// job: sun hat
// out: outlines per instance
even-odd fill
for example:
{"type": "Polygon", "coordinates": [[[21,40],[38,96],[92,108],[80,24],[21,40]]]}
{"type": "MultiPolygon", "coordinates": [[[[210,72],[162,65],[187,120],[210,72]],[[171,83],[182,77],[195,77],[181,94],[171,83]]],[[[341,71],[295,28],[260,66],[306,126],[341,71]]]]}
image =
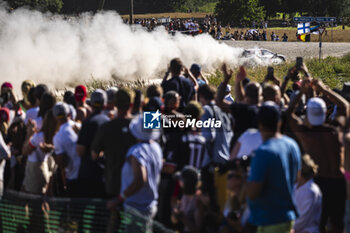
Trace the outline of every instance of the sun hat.
{"type": "Polygon", "coordinates": [[[324,100],[318,97],[314,97],[310,99],[309,99],[307,103],[307,107],[306,111],[307,115],[307,118],[309,122],[312,126],[317,126],[321,125],[325,122],[326,118],[326,114],[327,110],[326,104],[324,100]]]}

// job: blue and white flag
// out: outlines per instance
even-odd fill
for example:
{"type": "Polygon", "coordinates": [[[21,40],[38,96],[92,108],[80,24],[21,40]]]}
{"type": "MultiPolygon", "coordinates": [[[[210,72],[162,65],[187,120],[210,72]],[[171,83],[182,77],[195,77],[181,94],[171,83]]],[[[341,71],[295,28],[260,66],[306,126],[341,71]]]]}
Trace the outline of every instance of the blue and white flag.
{"type": "Polygon", "coordinates": [[[303,34],[310,33],[310,22],[306,22],[308,23],[299,23],[297,28],[298,30],[298,34],[303,34]]]}
{"type": "Polygon", "coordinates": [[[320,25],[316,25],[318,26],[311,27],[310,30],[311,34],[319,34],[319,31],[320,25]]]}

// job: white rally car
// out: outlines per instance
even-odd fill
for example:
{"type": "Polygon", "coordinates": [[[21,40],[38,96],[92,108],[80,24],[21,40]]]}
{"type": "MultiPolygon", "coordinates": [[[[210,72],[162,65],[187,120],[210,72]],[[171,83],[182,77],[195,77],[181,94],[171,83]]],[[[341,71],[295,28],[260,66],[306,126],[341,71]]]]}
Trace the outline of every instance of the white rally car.
{"type": "Polygon", "coordinates": [[[263,65],[265,65],[280,64],[285,62],[286,60],[285,56],[280,54],[274,53],[271,51],[266,49],[260,48],[254,48],[252,49],[246,49],[242,52],[241,57],[248,63],[253,63],[263,65]]]}

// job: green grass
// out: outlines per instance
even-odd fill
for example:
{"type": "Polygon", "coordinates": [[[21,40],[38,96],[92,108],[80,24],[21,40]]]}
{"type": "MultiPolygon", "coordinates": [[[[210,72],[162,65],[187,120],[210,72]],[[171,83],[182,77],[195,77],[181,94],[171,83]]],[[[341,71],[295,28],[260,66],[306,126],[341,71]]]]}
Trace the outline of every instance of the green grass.
{"type": "MultiPolygon", "coordinates": [[[[332,57],[328,57],[324,59],[319,62],[318,59],[310,59],[305,61],[310,73],[313,78],[319,78],[327,85],[331,88],[342,88],[344,82],[350,82],[350,54],[346,55],[346,56],[338,58],[332,57]]],[[[254,68],[247,68],[247,76],[253,81],[262,82],[266,74],[267,67],[256,67],[254,68]]],[[[294,65],[294,63],[287,63],[283,64],[274,66],[275,76],[281,80],[282,83],[283,78],[287,73],[288,69],[294,65]]],[[[212,85],[217,86],[220,84],[223,79],[223,74],[219,71],[215,71],[208,79],[212,85]]],[[[234,83],[234,78],[232,78],[230,84],[233,85],[234,83]]]]}

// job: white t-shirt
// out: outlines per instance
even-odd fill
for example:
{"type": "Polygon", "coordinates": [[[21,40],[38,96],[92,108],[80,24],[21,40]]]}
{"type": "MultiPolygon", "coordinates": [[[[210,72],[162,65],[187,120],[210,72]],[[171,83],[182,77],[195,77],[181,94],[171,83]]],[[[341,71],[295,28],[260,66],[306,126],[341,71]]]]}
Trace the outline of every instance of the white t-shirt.
{"type": "Polygon", "coordinates": [[[237,155],[237,158],[240,158],[245,155],[249,155],[259,147],[262,143],[262,138],[260,132],[256,129],[248,129],[239,137],[238,142],[241,144],[240,149],[237,155]]]}
{"type": "Polygon", "coordinates": [[[296,184],[294,194],[296,206],[299,213],[299,217],[295,221],[294,229],[296,233],[319,233],[319,226],[321,217],[322,207],[322,194],[319,188],[313,181],[313,179],[311,179],[303,185],[298,188],[296,184]]]}
{"type": "Polygon", "coordinates": [[[66,168],[66,178],[69,180],[73,180],[78,178],[78,174],[81,160],[79,155],[77,154],[76,147],[78,136],[73,129],[73,125],[78,125],[77,123],[70,120],[69,121],[62,125],[61,126],[59,130],[54,137],[53,140],[55,151],[56,156],[60,156],[65,153],[68,157],[68,164],[66,168]]]}
{"type": "Polygon", "coordinates": [[[44,161],[47,157],[47,156],[48,155],[41,151],[40,146],[40,144],[44,142],[44,133],[42,132],[38,132],[33,135],[29,143],[35,150],[31,153],[28,156],[28,161],[33,162],[40,162],[44,161]]]}
{"type": "Polygon", "coordinates": [[[35,107],[28,109],[26,112],[25,124],[27,124],[30,118],[30,120],[35,120],[33,119],[37,118],[38,113],[39,111],[39,107],[35,107]]]}

